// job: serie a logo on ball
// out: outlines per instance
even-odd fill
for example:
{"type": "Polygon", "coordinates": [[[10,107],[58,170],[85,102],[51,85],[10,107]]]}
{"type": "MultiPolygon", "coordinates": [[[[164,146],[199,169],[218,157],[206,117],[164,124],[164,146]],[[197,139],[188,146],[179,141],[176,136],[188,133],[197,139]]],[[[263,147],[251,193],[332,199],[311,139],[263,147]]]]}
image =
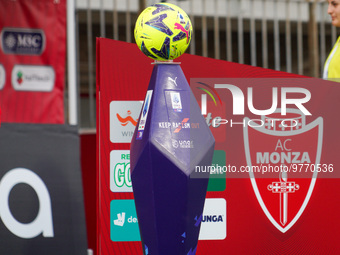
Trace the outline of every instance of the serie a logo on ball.
{"type": "Polygon", "coordinates": [[[147,56],[153,59],[164,61],[175,59],[184,53],[190,44],[192,32],[192,27],[191,22],[187,14],[180,8],[175,5],[167,3],[158,3],[147,8],[141,13],[136,22],[134,34],[135,36],[135,40],[140,50],[147,56]]]}

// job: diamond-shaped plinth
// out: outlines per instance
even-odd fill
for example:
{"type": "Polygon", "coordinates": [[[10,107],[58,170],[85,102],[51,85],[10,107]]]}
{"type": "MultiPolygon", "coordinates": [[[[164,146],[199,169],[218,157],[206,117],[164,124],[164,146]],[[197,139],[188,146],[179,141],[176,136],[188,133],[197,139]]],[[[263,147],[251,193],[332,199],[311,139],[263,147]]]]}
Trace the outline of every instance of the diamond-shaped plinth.
{"type": "Polygon", "coordinates": [[[210,166],[213,154],[215,141],[203,117],[179,64],[157,64],[154,68],[148,90],[131,145],[131,175],[137,213],[144,254],[153,255],[184,255],[196,253],[199,232],[206,192],[208,183],[209,173],[195,173],[195,166],[210,166]]]}

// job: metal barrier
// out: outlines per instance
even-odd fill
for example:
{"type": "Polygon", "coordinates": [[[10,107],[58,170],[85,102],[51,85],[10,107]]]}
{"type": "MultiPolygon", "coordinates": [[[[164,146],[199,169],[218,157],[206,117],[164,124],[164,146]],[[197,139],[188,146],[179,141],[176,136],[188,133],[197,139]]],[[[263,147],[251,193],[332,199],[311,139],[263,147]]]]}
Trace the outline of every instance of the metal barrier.
{"type": "MultiPolygon", "coordinates": [[[[198,55],[277,70],[314,77],[321,77],[323,65],[340,31],[331,25],[331,20],[327,12],[328,1],[316,0],[178,0],[176,1],[166,1],[177,5],[186,11],[191,18],[194,29],[192,41],[188,53],[198,55]]],[[[95,37],[105,37],[134,43],[133,33],[134,25],[139,13],[147,6],[160,1],[150,0],[76,0],[77,34],[78,55],[77,59],[78,79],[78,85],[81,97],[80,104],[80,127],[95,127],[95,37]]]]}

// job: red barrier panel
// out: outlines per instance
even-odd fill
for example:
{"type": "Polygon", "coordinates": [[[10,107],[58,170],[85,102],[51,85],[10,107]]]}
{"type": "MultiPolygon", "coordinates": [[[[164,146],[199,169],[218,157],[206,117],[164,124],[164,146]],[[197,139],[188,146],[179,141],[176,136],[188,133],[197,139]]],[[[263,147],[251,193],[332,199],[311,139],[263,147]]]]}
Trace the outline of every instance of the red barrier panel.
{"type": "MultiPolygon", "coordinates": [[[[143,254],[141,246],[131,184],[129,178],[129,154],[130,142],[141,105],[140,101],[144,99],[152,69],[151,60],[140,53],[136,45],[107,39],[97,39],[97,48],[97,162],[97,225],[97,250],[99,254],[143,254]]],[[[232,178],[216,179],[209,183],[200,239],[196,254],[279,254],[339,253],[340,247],[338,242],[340,222],[337,218],[339,207],[338,177],[320,178],[313,184],[314,192],[304,206],[304,210],[295,221],[290,218],[281,221],[279,229],[269,218],[260,200],[255,187],[247,173],[247,177],[239,176],[232,178]],[[289,225],[289,229],[284,226],[289,225]]],[[[291,85],[287,85],[287,79],[276,80],[279,91],[283,87],[301,87],[311,91],[312,99],[307,105],[313,112],[312,121],[318,117],[324,117],[325,137],[322,157],[311,149],[303,147],[314,144],[312,140],[293,148],[303,148],[309,151],[310,155],[315,154],[310,160],[334,165],[334,169],[338,169],[339,162],[334,155],[339,151],[331,143],[338,143],[336,120],[332,119],[332,112],[339,107],[336,99],[340,94],[339,89],[331,83],[320,80],[301,79],[301,85],[297,79],[291,85]]],[[[198,78],[263,78],[302,78],[296,75],[185,54],[178,60],[187,79],[198,78]]],[[[224,132],[213,131],[216,142],[213,164],[225,166],[230,164],[250,166],[253,154],[247,156],[247,149],[259,136],[251,128],[247,131],[254,134],[247,144],[243,128],[238,130],[229,128],[225,125],[224,132]]],[[[197,90],[196,99],[200,101],[204,89],[214,97],[216,105],[220,104],[217,94],[221,94],[221,88],[217,88],[204,79],[195,79],[191,85],[192,90],[197,90]]],[[[211,119],[219,114],[224,118],[232,118],[232,99],[229,92],[220,97],[224,107],[212,107],[214,101],[208,101],[207,105],[212,113],[211,119]]],[[[255,108],[271,105],[271,94],[265,89],[272,87],[263,83],[254,87],[255,98],[254,102],[255,108]],[[256,92],[256,88],[261,88],[261,92],[256,92]]],[[[273,207],[269,211],[278,212],[280,197],[289,204],[285,191],[274,189],[275,183],[267,179],[274,187],[264,186],[273,196],[273,207]]],[[[247,101],[247,87],[253,86],[236,79],[231,83],[237,85],[247,101]]],[[[276,177],[277,182],[288,183],[286,176],[276,177]]],[[[247,108],[242,118],[255,115],[247,108]]],[[[258,142],[257,152],[264,148],[274,150],[258,142]]],[[[280,133],[288,141],[295,140],[280,133]]],[[[278,134],[271,131],[267,133],[273,136],[278,134]]],[[[266,154],[260,154],[264,161],[266,154]]],[[[275,216],[275,220],[279,221],[280,216],[275,216]]],[[[307,192],[302,186],[300,191],[307,192]]]]}

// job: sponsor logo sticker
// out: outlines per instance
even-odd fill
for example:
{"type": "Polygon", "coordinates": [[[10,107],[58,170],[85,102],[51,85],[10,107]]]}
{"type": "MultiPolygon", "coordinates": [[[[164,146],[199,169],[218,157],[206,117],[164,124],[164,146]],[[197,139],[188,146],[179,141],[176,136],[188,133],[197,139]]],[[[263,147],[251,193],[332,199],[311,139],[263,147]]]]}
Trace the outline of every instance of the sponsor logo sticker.
{"type": "Polygon", "coordinates": [[[5,70],[2,64],[0,64],[0,90],[2,90],[5,84],[6,80],[6,75],[5,70]]]}
{"type": "Polygon", "coordinates": [[[53,67],[49,66],[29,65],[15,65],[13,69],[12,68],[11,80],[13,88],[18,91],[32,91],[49,92],[53,90],[55,81],[55,73],[53,67]]]}
{"type": "Polygon", "coordinates": [[[128,150],[113,150],[110,154],[110,190],[113,192],[132,192],[132,186],[130,174],[130,151],[128,150]]]}
{"type": "Polygon", "coordinates": [[[110,104],[110,141],[113,143],[130,143],[135,129],[137,124],[138,119],[141,109],[143,101],[112,101],[110,104]]]}
{"type": "Polygon", "coordinates": [[[182,106],[180,94],[179,92],[171,92],[170,94],[171,98],[172,108],[174,112],[182,112],[182,106]]]}
{"type": "Polygon", "coordinates": [[[146,96],[142,109],[142,111],[140,120],[138,128],[138,133],[136,139],[138,140],[142,139],[144,129],[146,124],[147,118],[149,112],[152,95],[153,91],[152,90],[148,90],[146,96]]]}
{"type": "Polygon", "coordinates": [[[112,200],[110,204],[110,236],[112,241],[141,241],[140,236],[137,217],[134,200],[112,200]]]}
{"type": "Polygon", "coordinates": [[[211,198],[205,200],[205,203],[203,212],[200,232],[199,236],[199,240],[222,240],[226,238],[227,234],[227,204],[225,199],[221,198],[211,198]]]}

